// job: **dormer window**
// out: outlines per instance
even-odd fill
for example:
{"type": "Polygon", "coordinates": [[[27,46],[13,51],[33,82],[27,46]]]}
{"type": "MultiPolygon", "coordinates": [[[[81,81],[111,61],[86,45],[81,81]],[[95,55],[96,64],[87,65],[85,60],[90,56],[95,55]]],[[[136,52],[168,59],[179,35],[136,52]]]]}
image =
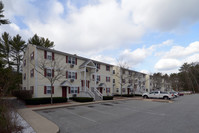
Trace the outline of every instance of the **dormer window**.
{"type": "Polygon", "coordinates": [[[30,56],[31,60],[35,59],[34,58],[34,52],[32,52],[30,56]]]}

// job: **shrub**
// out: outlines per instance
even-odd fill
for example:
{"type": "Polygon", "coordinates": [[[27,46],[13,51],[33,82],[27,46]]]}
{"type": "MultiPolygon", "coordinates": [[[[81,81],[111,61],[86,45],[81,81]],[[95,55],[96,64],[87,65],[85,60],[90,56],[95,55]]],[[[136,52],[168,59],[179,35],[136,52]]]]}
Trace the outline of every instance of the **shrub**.
{"type": "MultiPolygon", "coordinates": [[[[43,104],[47,104],[51,103],[51,98],[49,97],[45,97],[47,98],[36,98],[26,99],[25,102],[27,105],[36,105],[43,104]]],[[[53,97],[53,103],[60,103],[67,102],[67,98],[59,97],[53,97]]]]}
{"type": "Polygon", "coordinates": [[[103,96],[103,100],[113,100],[113,96],[103,96]]]}
{"type": "Polygon", "coordinates": [[[89,97],[73,97],[73,100],[79,102],[92,102],[93,100],[93,98],[89,97]]]}
{"type": "Polygon", "coordinates": [[[7,101],[5,100],[0,99],[0,132],[3,133],[15,133],[22,132],[23,128],[19,123],[18,116],[16,111],[13,105],[7,101]]]}
{"type": "Polygon", "coordinates": [[[15,96],[19,99],[23,100],[32,98],[32,91],[30,90],[15,90],[12,92],[13,96],[15,96]]]}
{"type": "Polygon", "coordinates": [[[123,94],[122,97],[133,97],[135,95],[131,94],[123,94]]]}

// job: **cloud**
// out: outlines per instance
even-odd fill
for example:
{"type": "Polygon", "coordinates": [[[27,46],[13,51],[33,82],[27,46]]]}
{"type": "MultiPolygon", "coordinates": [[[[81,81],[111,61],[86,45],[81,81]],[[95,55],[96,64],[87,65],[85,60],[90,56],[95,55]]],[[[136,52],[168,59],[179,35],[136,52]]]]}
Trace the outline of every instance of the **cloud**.
{"type": "Polygon", "coordinates": [[[199,21],[199,9],[197,5],[199,4],[198,0],[183,0],[183,2],[180,0],[174,0],[176,1],[170,0],[142,0],[138,0],[140,1],[134,0],[122,0],[122,8],[124,8],[129,11],[133,13],[132,17],[136,24],[141,24],[147,28],[154,29],[161,31],[170,31],[174,30],[180,26],[182,26],[185,24],[190,25],[195,23],[199,21]]]}
{"type": "Polygon", "coordinates": [[[186,47],[180,46],[173,46],[170,51],[166,52],[164,56],[164,58],[177,58],[175,59],[179,58],[183,58],[192,54],[199,52],[199,41],[195,41],[197,42],[194,42],[190,44],[186,47]]]}
{"type": "Polygon", "coordinates": [[[110,64],[115,65],[117,65],[116,59],[108,56],[98,55],[94,56],[90,58],[97,61],[99,61],[110,64]]]}
{"type": "Polygon", "coordinates": [[[129,49],[127,49],[123,50],[120,54],[120,58],[124,60],[126,63],[127,61],[129,65],[133,66],[137,65],[145,60],[145,58],[151,54],[152,50],[151,48],[139,48],[137,49],[136,49],[133,51],[129,49]]]}
{"type": "Polygon", "coordinates": [[[175,69],[181,66],[181,62],[179,60],[173,59],[161,59],[156,63],[155,68],[156,69],[159,71],[162,71],[175,69]]]}

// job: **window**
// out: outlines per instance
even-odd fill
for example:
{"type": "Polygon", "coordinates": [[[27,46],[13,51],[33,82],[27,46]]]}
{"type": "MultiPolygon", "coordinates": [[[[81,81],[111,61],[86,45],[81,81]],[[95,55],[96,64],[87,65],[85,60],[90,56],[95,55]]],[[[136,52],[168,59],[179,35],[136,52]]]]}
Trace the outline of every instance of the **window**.
{"type": "Polygon", "coordinates": [[[110,77],[106,77],[106,82],[110,82],[110,77]]]}
{"type": "Polygon", "coordinates": [[[46,94],[51,94],[51,89],[52,91],[51,86],[47,86],[46,89],[46,94]]]}
{"type": "Polygon", "coordinates": [[[68,59],[68,63],[71,64],[76,64],[76,58],[74,57],[70,57],[69,55],[68,59]]]}
{"type": "Polygon", "coordinates": [[[33,95],[34,92],[34,86],[30,86],[30,89],[33,95]]]}
{"type": "Polygon", "coordinates": [[[30,72],[30,77],[34,77],[34,70],[33,68],[30,72]]]}
{"type": "Polygon", "coordinates": [[[34,58],[34,52],[32,52],[30,56],[32,61],[34,58]]]}
{"type": "Polygon", "coordinates": [[[26,90],[26,87],[22,88],[25,90],[26,90]]]}
{"type": "Polygon", "coordinates": [[[132,73],[133,72],[129,71],[129,75],[132,75],[132,73]]]}
{"type": "Polygon", "coordinates": [[[47,77],[51,77],[52,75],[52,69],[46,69],[47,77]]]}
{"type": "Polygon", "coordinates": [[[78,92],[78,87],[71,87],[70,89],[70,93],[75,94],[79,93],[78,92]]]}
{"type": "Polygon", "coordinates": [[[113,70],[113,74],[115,74],[115,70],[113,70]]]}
{"type": "Polygon", "coordinates": [[[110,93],[110,88],[106,88],[106,92],[109,93],[110,93]]]}
{"type": "Polygon", "coordinates": [[[95,63],[95,66],[98,68],[96,69],[100,69],[100,64],[99,63],[95,63]]]}
{"type": "Polygon", "coordinates": [[[97,75],[97,81],[100,81],[100,75],[97,75]]]}
{"type": "Polygon", "coordinates": [[[26,80],[26,74],[24,72],[23,79],[26,80]]]}
{"type": "Polygon", "coordinates": [[[76,79],[76,72],[68,72],[68,78],[71,79],[76,79]]]}
{"type": "Polygon", "coordinates": [[[122,79],[122,83],[125,83],[125,79],[122,79]]]}
{"type": "Polygon", "coordinates": [[[129,79],[129,83],[132,83],[132,79],[129,79]]]}
{"type": "Polygon", "coordinates": [[[123,74],[125,74],[125,70],[123,70],[123,74]]]}
{"type": "Polygon", "coordinates": [[[106,65],[106,71],[110,71],[110,66],[108,65],[106,65]]]}
{"type": "Polygon", "coordinates": [[[52,52],[47,52],[47,59],[52,60],[52,52]]]}
{"type": "Polygon", "coordinates": [[[113,83],[115,83],[115,79],[113,79],[113,83]]]}
{"type": "Polygon", "coordinates": [[[25,59],[23,63],[24,65],[25,67],[26,65],[26,61],[25,59]]]}
{"type": "Polygon", "coordinates": [[[123,90],[123,92],[127,91],[124,89],[126,88],[121,89],[123,90]]]}

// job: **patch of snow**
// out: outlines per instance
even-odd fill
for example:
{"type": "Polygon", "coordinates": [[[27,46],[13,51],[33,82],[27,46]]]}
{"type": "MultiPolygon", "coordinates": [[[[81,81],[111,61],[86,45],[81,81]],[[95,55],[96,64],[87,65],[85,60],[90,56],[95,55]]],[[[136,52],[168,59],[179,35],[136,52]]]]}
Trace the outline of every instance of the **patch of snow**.
{"type": "Polygon", "coordinates": [[[16,116],[18,125],[22,126],[23,128],[22,133],[36,133],[30,125],[17,113],[16,112],[16,116]]]}

